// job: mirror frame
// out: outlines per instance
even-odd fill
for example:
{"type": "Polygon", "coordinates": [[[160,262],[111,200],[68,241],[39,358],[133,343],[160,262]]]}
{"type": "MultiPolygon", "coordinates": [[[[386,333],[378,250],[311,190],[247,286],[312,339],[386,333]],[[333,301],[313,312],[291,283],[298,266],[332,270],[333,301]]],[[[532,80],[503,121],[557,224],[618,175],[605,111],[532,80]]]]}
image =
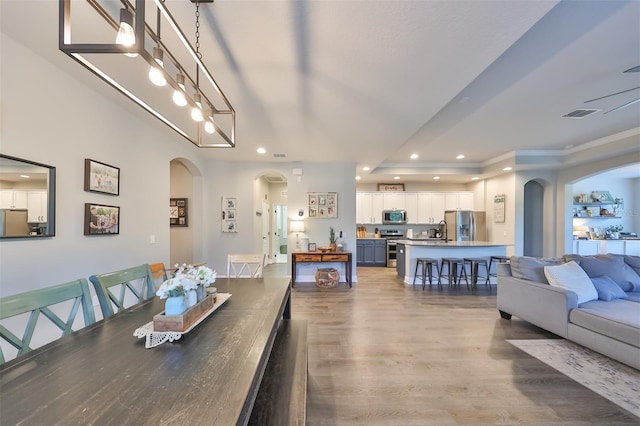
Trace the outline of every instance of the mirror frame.
{"type": "Polygon", "coordinates": [[[44,238],[55,237],[55,218],[56,190],[56,167],[32,161],[3,154],[0,154],[0,158],[6,159],[23,163],[34,166],[43,167],[48,169],[47,202],[47,233],[39,235],[17,236],[0,236],[0,240],[9,239],[21,239],[44,238]]]}

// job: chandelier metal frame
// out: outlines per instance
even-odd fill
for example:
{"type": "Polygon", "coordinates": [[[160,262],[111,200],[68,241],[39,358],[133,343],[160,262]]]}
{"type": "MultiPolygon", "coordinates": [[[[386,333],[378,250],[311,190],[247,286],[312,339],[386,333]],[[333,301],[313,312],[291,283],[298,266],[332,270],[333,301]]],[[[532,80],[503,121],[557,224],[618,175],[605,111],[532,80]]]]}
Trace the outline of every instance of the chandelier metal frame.
{"type": "MultiPolygon", "coordinates": [[[[134,14],[134,22],[135,44],[128,47],[114,43],[72,43],[71,0],[59,0],[59,49],[71,57],[100,78],[198,147],[203,148],[235,148],[235,111],[230,103],[203,62],[200,55],[195,50],[162,0],[153,0],[157,9],[166,20],[192,59],[196,69],[200,76],[195,80],[190,77],[186,67],[180,64],[150,25],[145,22],[145,0],[135,0],[135,6],[127,0],[121,0],[122,4],[134,14]],[[155,57],[145,49],[145,36],[147,36],[163,49],[164,55],[188,80],[202,98],[202,103],[211,107],[213,115],[230,115],[230,134],[228,134],[213,121],[216,133],[224,140],[220,143],[211,143],[203,142],[203,125],[198,123],[196,133],[192,134],[161,113],[109,75],[84,55],[91,54],[138,54],[151,66],[156,64],[155,57]],[[218,108],[204,92],[200,91],[199,82],[200,77],[204,77],[215,90],[225,106],[218,108]]],[[[120,24],[95,0],[86,1],[117,32],[120,24]]],[[[159,68],[167,82],[175,91],[180,88],[175,78],[163,69],[159,68]]],[[[195,100],[187,96],[187,101],[190,107],[196,107],[195,100]]],[[[212,0],[192,1],[192,3],[208,3],[212,0]]]]}

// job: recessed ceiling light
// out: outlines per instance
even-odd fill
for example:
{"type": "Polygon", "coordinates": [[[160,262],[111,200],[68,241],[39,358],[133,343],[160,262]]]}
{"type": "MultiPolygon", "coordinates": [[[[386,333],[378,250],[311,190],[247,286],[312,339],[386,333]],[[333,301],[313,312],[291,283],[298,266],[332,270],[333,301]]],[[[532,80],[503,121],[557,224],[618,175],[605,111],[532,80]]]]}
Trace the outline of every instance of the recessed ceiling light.
{"type": "Polygon", "coordinates": [[[501,170],[506,171],[508,171],[512,170],[512,167],[505,167],[501,170]]]}
{"type": "Polygon", "coordinates": [[[440,178],[440,176],[434,176],[433,179],[435,180],[439,180],[440,178]]]}
{"type": "Polygon", "coordinates": [[[261,147],[257,149],[257,153],[261,154],[265,154],[266,153],[266,149],[261,147]]]}
{"type": "Polygon", "coordinates": [[[369,171],[370,169],[370,167],[369,166],[365,166],[361,169],[364,171],[369,171]]]}
{"type": "Polygon", "coordinates": [[[355,178],[356,180],[360,180],[362,178],[360,176],[356,176],[355,178]]]}
{"type": "Polygon", "coordinates": [[[477,180],[480,178],[478,177],[472,177],[472,180],[477,180]]]}
{"type": "Polygon", "coordinates": [[[462,154],[458,155],[457,154],[456,159],[462,159],[466,157],[462,154]]]}
{"type": "Polygon", "coordinates": [[[399,176],[396,176],[392,179],[397,180],[401,179],[400,178],[399,176]]]}
{"type": "Polygon", "coordinates": [[[415,154],[411,154],[410,158],[412,159],[416,159],[420,156],[418,154],[414,153],[415,154]]]}
{"type": "Polygon", "coordinates": [[[18,175],[22,178],[27,178],[27,179],[31,177],[28,175],[18,175]]]}

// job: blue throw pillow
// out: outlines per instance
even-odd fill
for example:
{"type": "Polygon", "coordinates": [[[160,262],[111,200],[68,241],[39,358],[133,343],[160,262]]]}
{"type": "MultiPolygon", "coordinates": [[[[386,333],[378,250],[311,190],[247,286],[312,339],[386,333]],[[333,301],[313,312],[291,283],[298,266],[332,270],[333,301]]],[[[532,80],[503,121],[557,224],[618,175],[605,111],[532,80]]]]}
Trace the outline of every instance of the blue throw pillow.
{"type": "Polygon", "coordinates": [[[636,291],[640,290],[640,276],[624,261],[624,255],[606,254],[604,255],[580,256],[580,265],[585,271],[590,278],[602,276],[604,275],[609,277],[620,286],[623,291],[636,291]]]}
{"type": "Polygon", "coordinates": [[[621,289],[619,285],[608,276],[600,276],[591,278],[591,280],[594,285],[598,294],[598,299],[605,301],[610,301],[614,299],[623,299],[628,297],[626,293],[621,289]]]}

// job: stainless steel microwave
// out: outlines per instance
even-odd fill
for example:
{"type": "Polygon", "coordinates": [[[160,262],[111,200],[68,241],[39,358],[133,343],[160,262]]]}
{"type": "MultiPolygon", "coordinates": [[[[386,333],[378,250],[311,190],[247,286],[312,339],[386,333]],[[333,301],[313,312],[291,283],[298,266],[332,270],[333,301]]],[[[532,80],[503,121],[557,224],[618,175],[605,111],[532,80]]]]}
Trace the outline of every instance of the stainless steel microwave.
{"type": "Polygon", "coordinates": [[[384,210],[382,220],[383,224],[406,224],[407,220],[407,215],[406,210],[384,210]]]}

